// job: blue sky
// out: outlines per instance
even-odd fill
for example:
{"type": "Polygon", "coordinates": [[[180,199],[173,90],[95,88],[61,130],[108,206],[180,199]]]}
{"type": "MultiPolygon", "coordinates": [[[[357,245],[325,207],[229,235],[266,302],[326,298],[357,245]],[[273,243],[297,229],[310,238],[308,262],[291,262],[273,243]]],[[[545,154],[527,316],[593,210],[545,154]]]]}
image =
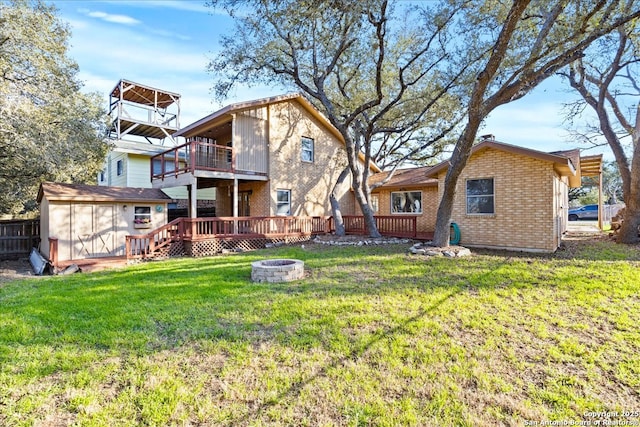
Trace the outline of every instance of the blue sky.
{"type": "MultiPolygon", "coordinates": [[[[219,49],[219,36],[232,30],[232,21],[221,11],[215,13],[200,0],[77,1],[67,0],[52,2],[59,10],[59,16],[70,25],[72,32],[70,55],[80,66],[79,78],[85,83],[85,91],[96,91],[103,95],[106,106],[109,93],[121,78],[181,94],[181,125],[185,126],[223,106],[212,101],[211,90],[215,76],[206,71],[207,64],[219,49]]],[[[500,141],[543,151],[567,150],[578,146],[563,127],[561,110],[563,102],[575,96],[567,93],[557,79],[544,83],[523,99],[501,107],[491,114],[480,134],[491,133],[500,141]]],[[[240,88],[225,103],[255,99],[285,92],[276,88],[240,88]]],[[[583,154],[596,154],[604,151],[600,148],[595,150],[585,150],[583,154]]]]}

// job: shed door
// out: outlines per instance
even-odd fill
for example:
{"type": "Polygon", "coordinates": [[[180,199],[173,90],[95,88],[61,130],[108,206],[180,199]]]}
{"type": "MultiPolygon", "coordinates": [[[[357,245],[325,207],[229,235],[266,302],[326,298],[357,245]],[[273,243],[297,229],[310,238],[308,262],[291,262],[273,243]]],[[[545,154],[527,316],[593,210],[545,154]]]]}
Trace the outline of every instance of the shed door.
{"type": "Polygon", "coordinates": [[[115,234],[114,219],[114,205],[99,205],[94,207],[95,218],[94,222],[95,226],[92,237],[93,247],[92,256],[101,257],[116,255],[114,253],[115,234]]]}
{"type": "Polygon", "coordinates": [[[73,259],[81,259],[93,257],[101,257],[114,255],[115,228],[113,215],[114,209],[114,205],[73,205],[72,212],[71,236],[73,251],[73,259]]]}

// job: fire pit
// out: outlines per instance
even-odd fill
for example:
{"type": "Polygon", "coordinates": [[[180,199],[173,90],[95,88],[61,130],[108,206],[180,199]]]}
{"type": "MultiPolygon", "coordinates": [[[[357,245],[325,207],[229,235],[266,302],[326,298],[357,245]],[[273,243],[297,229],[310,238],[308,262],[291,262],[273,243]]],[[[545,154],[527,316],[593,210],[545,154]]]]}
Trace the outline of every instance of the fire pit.
{"type": "Polygon", "coordinates": [[[285,282],[301,279],[304,277],[304,264],[302,260],[286,259],[274,259],[270,260],[257,261],[252,263],[252,272],[251,277],[254,282],[268,282],[270,283],[285,282]]]}

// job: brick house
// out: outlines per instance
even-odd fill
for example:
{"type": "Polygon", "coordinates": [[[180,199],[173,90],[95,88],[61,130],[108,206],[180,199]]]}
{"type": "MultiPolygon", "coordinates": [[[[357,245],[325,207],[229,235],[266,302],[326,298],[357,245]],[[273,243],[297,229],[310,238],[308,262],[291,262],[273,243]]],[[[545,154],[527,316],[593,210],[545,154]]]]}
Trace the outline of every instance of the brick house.
{"type": "MultiPolygon", "coordinates": [[[[581,175],[598,175],[601,167],[601,156],[580,157],[579,150],[551,153],[546,153],[502,143],[490,139],[482,142],[473,147],[471,156],[457,183],[452,219],[459,227],[461,232],[461,246],[480,247],[538,252],[553,252],[558,248],[567,225],[568,188],[581,186],[581,175]]],[[[373,201],[379,215],[404,215],[417,216],[418,232],[429,233],[435,229],[437,207],[443,194],[444,182],[449,163],[445,161],[435,166],[401,170],[396,172],[391,179],[372,193],[373,201]]],[[[375,174],[371,179],[371,184],[382,182],[387,173],[375,174]]]]}

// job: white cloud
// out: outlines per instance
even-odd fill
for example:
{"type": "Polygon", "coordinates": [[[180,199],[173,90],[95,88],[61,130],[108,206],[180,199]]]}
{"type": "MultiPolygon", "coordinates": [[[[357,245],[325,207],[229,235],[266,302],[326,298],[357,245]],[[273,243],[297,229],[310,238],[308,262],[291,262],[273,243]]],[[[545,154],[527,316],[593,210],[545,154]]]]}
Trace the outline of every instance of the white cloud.
{"type": "Polygon", "coordinates": [[[87,11],[85,14],[90,17],[99,19],[103,20],[107,22],[120,24],[127,25],[136,25],[140,23],[140,21],[132,17],[126,15],[116,14],[111,14],[99,11],[87,11]]]}
{"type": "Polygon", "coordinates": [[[204,0],[200,1],[170,0],[145,0],[147,1],[133,0],[129,1],[123,0],[118,0],[116,1],[103,1],[103,3],[114,4],[120,6],[129,6],[153,8],[165,8],[186,11],[204,13],[209,13],[214,12],[213,8],[210,8],[204,5],[204,0]]]}

